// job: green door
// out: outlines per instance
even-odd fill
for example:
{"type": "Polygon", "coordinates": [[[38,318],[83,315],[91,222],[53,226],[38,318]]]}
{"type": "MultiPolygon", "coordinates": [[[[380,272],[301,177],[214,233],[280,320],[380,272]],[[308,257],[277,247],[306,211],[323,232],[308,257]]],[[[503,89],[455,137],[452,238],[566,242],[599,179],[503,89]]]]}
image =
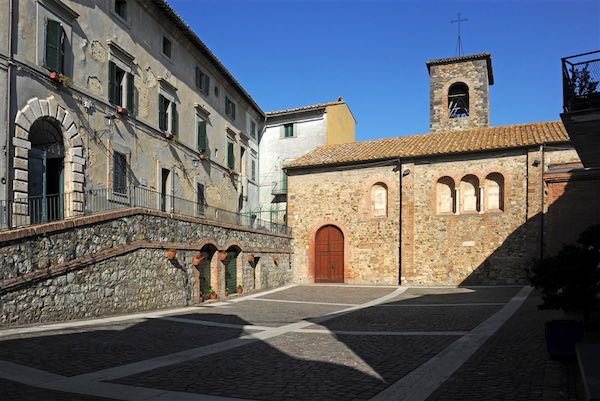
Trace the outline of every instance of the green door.
{"type": "Polygon", "coordinates": [[[226,283],[226,288],[229,293],[232,294],[236,292],[237,280],[237,257],[238,253],[235,251],[228,251],[228,258],[226,262],[226,275],[225,279],[226,283]]]}
{"type": "Polygon", "coordinates": [[[198,268],[200,276],[200,294],[205,294],[211,287],[211,277],[210,260],[202,260],[199,265],[198,268]]]}

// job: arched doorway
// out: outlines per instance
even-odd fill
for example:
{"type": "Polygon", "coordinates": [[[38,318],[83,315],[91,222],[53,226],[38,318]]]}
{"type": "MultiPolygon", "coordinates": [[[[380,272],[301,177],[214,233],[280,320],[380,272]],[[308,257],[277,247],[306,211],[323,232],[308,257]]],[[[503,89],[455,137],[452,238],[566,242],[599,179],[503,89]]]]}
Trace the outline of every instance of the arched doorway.
{"type": "Polygon", "coordinates": [[[315,282],[320,283],[344,283],[344,235],[338,227],[331,225],[327,225],[322,227],[317,231],[315,241],[315,282]]]}
{"type": "Polygon", "coordinates": [[[206,244],[201,248],[200,253],[201,259],[196,269],[197,278],[196,283],[196,293],[198,298],[202,295],[207,294],[209,290],[213,289],[211,282],[212,276],[211,272],[213,263],[214,256],[217,249],[213,244],[206,244]]]}
{"type": "Polygon", "coordinates": [[[227,249],[227,257],[224,262],[225,266],[225,288],[230,294],[234,294],[236,292],[237,284],[237,271],[238,257],[241,251],[237,246],[232,246],[227,249]]]}
{"type": "Polygon", "coordinates": [[[40,117],[32,124],[29,133],[29,140],[31,144],[29,155],[28,179],[29,213],[32,224],[61,219],[64,217],[64,151],[63,136],[60,123],[52,117],[40,117]]]}

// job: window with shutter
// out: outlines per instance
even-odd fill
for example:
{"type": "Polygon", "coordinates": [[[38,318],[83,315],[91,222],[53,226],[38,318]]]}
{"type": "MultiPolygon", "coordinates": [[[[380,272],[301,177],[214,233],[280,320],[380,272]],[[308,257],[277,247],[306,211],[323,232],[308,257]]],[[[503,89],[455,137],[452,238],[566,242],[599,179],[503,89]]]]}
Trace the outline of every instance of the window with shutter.
{"type": "Polygon", "coordinates": [[[172,102],[171,103],[171,133],[175,136],[178,132],[178,115],[176,105],[176,103],[172,102]]]}
{"type": "Polygon", "coordinates": [[[198,123],[197,131],[198,137],[198,149],[202,152],[206,152],[207,148],[207,138],[206,125],[206,121],[202,120],[199,120],[198,123]]]}
{"type": "Polygon", "coordinates": [[[235,120],[236,116],[236,105],[226,96],[225,98],[226,114],[233,120],[235,120]]]}
{"type": "Polygon", "coordinates": [[[161,95],[159,95],[159,129],[163,131],[167,131],[168,129],[168,111],[169,103],[170,103],[166,98],[161,95]]]}
{"type": "Polygon", "coordinates": [[[48,19],[46,25],[45,52],[45,67],[51,71],[64,74],[64,31],[62,25],[59,21],[48,19]]]}
{"type": "Polygon", "coordinates": [[[127,184],[127,179],[126,170],[127,166],[126,157],[124,154],[114,151],[113,154],[113,192],[121,194],[126,194],[127,184]]]}
{"type": "Polygon", "coordinates": [[[228,153],[227,164],[230,169],[235,169],[235,163],[234,148],[234,144],[230,142],[228,142],[228,153]]]}
{"type": "Polygon", "coordinates": [[[126,109],[131,113],[135,112],[134,111],[135,106],[134,101],[134,78],[133,74],[129,73],[127,73],[127,91],[126,89],[127,94],[126,109]]]}
{"type": "Polygon", "coordinates": [[[284,137],[288,138],[289,137],[293,137],[294,135],[293,128],[293,124],[285,124],[284,127],[284,137]]]}
{"type": "Polygon", "coordinates": [[[197,185],[197,203],[198,213],[202,216],[204,212],[205,200],[205,192],[204,185],[199,183],[197,185]]]}
{"type": "Polygon", "coordinates": [[[254,182],[256,179],[256,164],[255,160],[251,160],[251,178],[254,182]]]}
{"type": "Polygon", "coordinates": [[[108,70],[109,76],[108,83],[109,87],[108,92],[109,103],[114,104],[115,104],[115,74],[116,68],[115,64],[111,61],[109,61],[109,72],[108,70]]]}

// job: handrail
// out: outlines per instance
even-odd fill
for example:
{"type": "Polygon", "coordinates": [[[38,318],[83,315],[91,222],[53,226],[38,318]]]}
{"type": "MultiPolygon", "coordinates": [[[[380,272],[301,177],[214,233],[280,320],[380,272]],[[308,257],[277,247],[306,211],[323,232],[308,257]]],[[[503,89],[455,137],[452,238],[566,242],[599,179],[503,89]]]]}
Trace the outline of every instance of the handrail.
{"type": "Polygon", "coordinates": [[[4,230],[29,226],[59,220],[104,212],[114,210],[137,207],[194,217],[277,233],[292,234],[288,225],[262,220],[255,214],[233,212],[172,195],[163,193],[146,188],[132,185],[118,190],[111,188],[93,189],[82,192],[74,192],[50,195],[34,196],[6,201],[0,201],[0,230],[4,230]]]}

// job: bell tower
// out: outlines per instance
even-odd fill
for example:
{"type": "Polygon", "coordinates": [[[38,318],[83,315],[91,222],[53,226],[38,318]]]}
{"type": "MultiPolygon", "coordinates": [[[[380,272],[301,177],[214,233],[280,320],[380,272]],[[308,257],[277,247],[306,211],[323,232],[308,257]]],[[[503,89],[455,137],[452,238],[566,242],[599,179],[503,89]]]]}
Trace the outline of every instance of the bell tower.
{"type": "Polygon", "coordinates": [[[443,59],[430,60],[426,63],[430,77],[430,132],[436,132],[466,129],[489,126],[489,87],[494,84],[490,52],[443,59]]]}

